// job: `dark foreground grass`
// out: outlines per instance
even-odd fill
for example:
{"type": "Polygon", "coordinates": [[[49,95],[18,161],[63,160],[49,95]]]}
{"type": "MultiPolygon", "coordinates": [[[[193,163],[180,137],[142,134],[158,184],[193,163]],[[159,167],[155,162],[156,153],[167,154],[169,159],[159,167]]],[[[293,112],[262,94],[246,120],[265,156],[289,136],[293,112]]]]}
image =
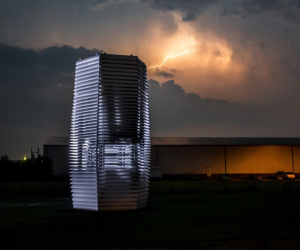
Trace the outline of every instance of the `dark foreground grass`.
{"type": "MultiPolygon", "coordinates": [[[[0,204],[0,248],[7,248],[149,248],[289,248],[300,248],[300,229],[299,225],[300,217],[300,201],[296,182],[290,182],[288,188],[283,183],[275,182],[284,186],[276,191],[271,192],[272,188],[257,189],[243,189],[239,192],[236,188],[231,187],[234,191],[227,187],[227,191],[201,191],[196,188],[203,184],[190,184],[186,182],[160,182],[151,185],[150,193],[147,208],[136,211],[112,212],[95,212],[72,210],[71,198],[64,198],[50,197],[46,198],[36,197],[10,197],[2,198],[0,204]],[[295,192],[288,192],[289,188],[295,192]],[[193,190],[190,186],[195,185],[193,190]],[[175,191],[172,185],[176,186],[175,191]]],[[[215,187],[222,184],[215,182],[215,187]]],[[[213,185],[207,181],[207,185],[213,185]]],[[[224,184],[229,186],[234,184],[224,184]]]]}
{"type": "MultiPolygon", "coordinates": [[[[151,182],[150,189],[150,193],[155,194],[183,194],[185,193],[190,194],[194,193],[197,194],[204,193],[202,194],[212,193],[210,194],[219,193],[256,193],[275,194],[299,195],[300,198],[300,181],[239,181],[226,182],[210,181],[159,181],[157,182],[151,182]]],[[[0,183],[0,198],[19,197],[70,197],[71,195],[70,185],[68,181],[57,181],[55,182],[14,182],[0,183]]]]}
{"type": "Polygon", "coordinates": [[[226,194],[227,193],[250,193],[279,194],[299,196],[300,199],[300,181],[234,181],[230,182],[208,181],[161,181],[159,182],[152,182],[150,186],[150,192],[157,194],[190,194],[194,193],[197,194],[201,193],[205,194],[209,193],[213,194],[218,193],[226,194]]]}

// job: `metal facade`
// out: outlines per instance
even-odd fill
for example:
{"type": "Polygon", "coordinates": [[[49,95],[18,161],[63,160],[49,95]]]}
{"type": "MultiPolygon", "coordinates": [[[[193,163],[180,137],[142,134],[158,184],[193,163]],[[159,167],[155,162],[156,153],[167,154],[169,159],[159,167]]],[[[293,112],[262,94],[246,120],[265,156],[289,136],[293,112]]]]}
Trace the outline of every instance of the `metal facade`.
{"type": "Polygon", "coordinates": [[[102,54],[77,61],[76,68],[69,152],[69,164],[73,204],[74,208],[93,210],[129,210],[136,209],[146,206],[148,194],[150,155],[150,130],[147,75],[146,65],[135,56],[125,56],[102,54]]]}

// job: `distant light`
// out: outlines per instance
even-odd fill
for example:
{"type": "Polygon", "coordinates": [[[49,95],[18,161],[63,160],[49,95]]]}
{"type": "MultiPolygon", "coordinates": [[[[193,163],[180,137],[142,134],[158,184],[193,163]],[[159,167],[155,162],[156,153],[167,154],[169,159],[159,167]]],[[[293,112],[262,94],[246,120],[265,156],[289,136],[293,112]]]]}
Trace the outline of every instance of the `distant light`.
{"type": "Polygon", "coordinates": [[[23,160],[26,161],[27,160],[27,156],[25,155],[24,154],[23,160]]]}

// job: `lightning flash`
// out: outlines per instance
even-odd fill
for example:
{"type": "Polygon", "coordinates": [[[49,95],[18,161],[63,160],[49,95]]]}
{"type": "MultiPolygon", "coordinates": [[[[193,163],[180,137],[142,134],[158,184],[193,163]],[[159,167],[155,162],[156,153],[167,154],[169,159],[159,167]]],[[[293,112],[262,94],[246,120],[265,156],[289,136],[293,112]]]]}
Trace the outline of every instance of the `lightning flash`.
{"type": "Polygon", "coordinates": [[[189,53],[190,51],[194,51],[197,49],[190,49],[186,51],[179,54],[174,55],[170,55],[166,56],[166,57],[163,62],[159,65],[157,65],[151,66],[146,69],[149,69],[159,67],[160,67],[170,58],[174,58],[182,55],[185,54],[189,53]]]}

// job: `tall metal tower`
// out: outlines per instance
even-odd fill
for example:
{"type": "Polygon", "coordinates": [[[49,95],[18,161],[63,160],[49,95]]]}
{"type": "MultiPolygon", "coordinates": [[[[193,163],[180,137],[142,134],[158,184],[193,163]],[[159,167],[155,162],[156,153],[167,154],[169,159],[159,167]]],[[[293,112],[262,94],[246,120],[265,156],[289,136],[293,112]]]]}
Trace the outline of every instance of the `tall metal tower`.
{"type": "Polygon", "coordinates": [[[76,65],[75,82],[71,123],[69,161],[70,176],[73,204],[74,208],[93,210],[131,210],[145,207],[147,203],[150,165],[150,129],[147,74],[146,65],[136,56],[130,56],[106,54],[97,54],[93,57],[77,60],[76,65]]]}

